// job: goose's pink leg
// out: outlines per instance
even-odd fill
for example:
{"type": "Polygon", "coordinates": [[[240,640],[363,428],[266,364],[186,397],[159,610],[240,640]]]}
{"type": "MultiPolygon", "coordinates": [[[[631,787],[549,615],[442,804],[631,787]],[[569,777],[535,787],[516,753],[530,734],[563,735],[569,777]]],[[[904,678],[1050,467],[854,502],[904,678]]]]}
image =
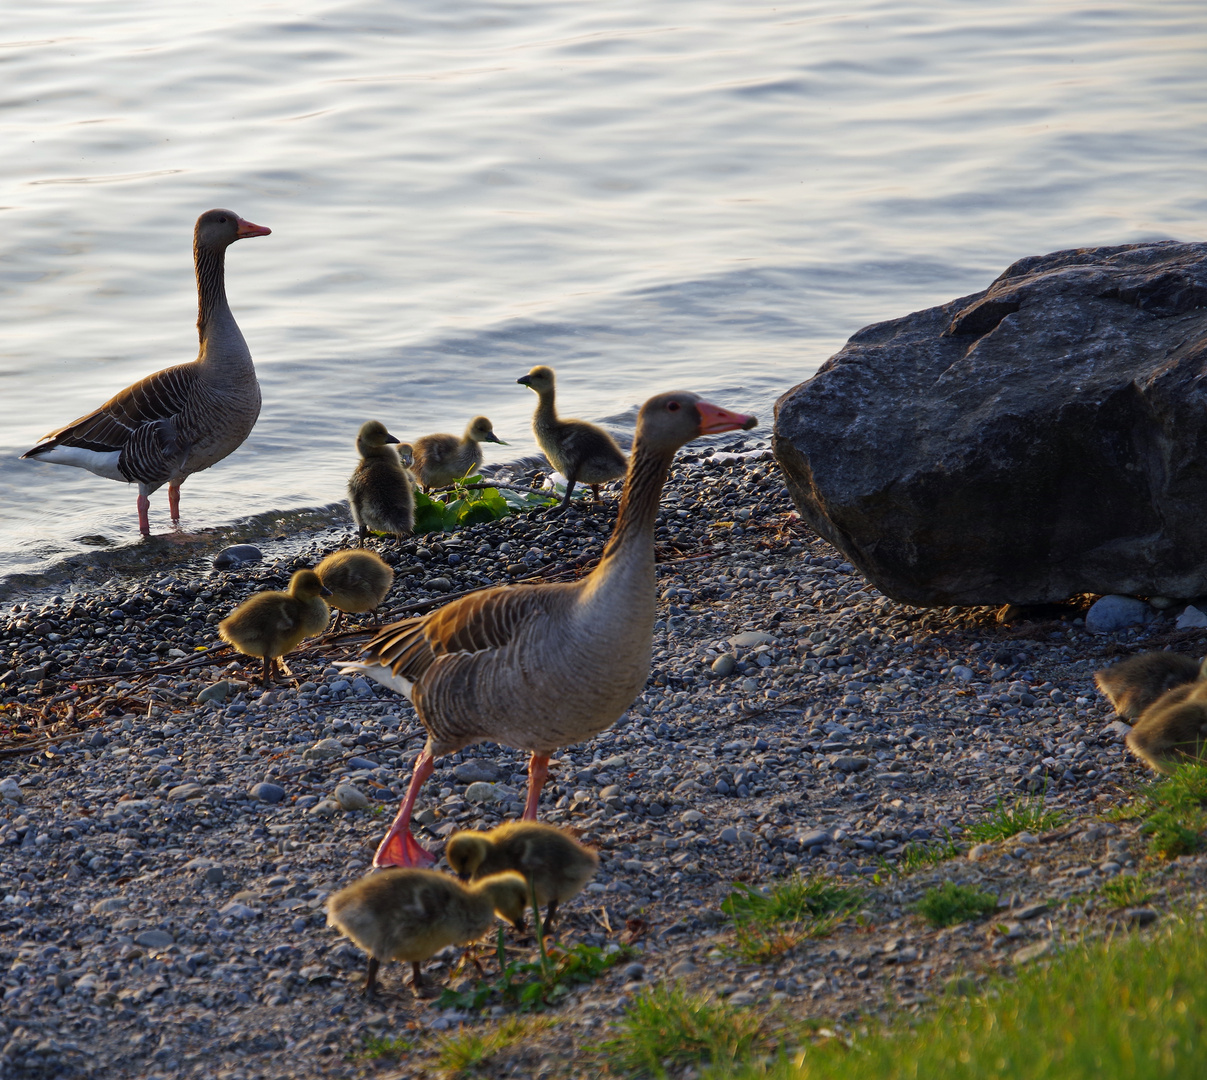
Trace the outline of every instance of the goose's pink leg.
{"type": "Polygon", "coordinates": [[[542,755],[534,753],[530,757],[529,770],[529,779],[527,800],[523,816],[523,820],[536,820],[540,793],[548,775],[549,754],[542,755]]]}
{"type": "Polygon", "coordinates": [[[435,857],[418,843],[411,833],[409,824],[415,799],[421,786],[434,770],[434,758],[426,747],[417,758],[412,779],[401,807],[389,831],[379,846],[374,858],[373,866],[427,867],[435,863],[435,857]]]}
{"type": "Polygon", "coordinates": [[[139,530],[142,535],[146,536],[150,536],[149,517],[149,496],[140,493],[137,499],[137,506],[139,522],[139,530]]]}
{"type": "Polygon", "coordinates": [[[180,485],[170,483],[168,487],[168,497],[170,513],[170,518],[174,524],[178,524],[180,516],[179,510],[180,492],[180,485]]]}

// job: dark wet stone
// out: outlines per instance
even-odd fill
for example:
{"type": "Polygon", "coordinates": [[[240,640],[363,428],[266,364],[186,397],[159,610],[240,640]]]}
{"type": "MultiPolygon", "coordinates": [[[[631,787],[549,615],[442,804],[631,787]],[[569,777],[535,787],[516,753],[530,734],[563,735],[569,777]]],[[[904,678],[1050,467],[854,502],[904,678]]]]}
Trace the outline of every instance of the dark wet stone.
{"type": "Polygon", "coordinates": [[[238,544],[226,548],[214,557],[213,565],[218,569],[228,569],[262,561],[264,553],[254,545],[246,544],[238,544]]]}

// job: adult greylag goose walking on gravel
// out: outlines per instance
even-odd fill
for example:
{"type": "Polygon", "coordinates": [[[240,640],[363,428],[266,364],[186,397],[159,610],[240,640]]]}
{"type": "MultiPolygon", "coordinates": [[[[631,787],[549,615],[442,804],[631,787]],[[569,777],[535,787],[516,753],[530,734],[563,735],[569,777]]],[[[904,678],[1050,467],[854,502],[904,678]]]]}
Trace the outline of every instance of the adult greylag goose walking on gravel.
{"type": "Polygon", "coordinates": [[[412,444],[412,468],[425,490],[450,485],[481,466],[483,459],[482,442],[505,443],[495,435],[491,421],[486,416],[477,416],[469,423],[463,436],[459,438],[453,434],[440,433],[421,437],[412,444]]]}
{"type": "Polygon", "coordinates": [[[188,475],[209,467],[229,455],[245,441],[258,417],[262,399],[250,352],[229,307],[224,286],[225,249],[238,239],[270,234],[270,229],[250,223],[229,210],[213,209],[198,217],[194,234],[194,255],[199,301],[198,329],[201,346],[196,360],[161,370],[122,390],[96,410],[51,433],[22,457],[85,468],[99,476],[140,485],[137,503],[140,532],[149,536],[149,495],[167,482],[171,520],[179,523],[179,488],[188,475]]]}
{"type": "Polygon", "coordinates": [[[631,704],[648,678],[655,611],[655,526],[661,493],[675,450],[698,436],[756,426],[756,418],[723,410],[691,393],[677,392],[652,397],[640,410],[634,446],[615,527],[596,568],[576,582],[490,588],[465,596],[429,613],[386,626],[362,649],[363,661],[345,665],[409,697],[429,736],[396,819],[376,852],[375,865],[427,865],[435,860],[411,835],[409,824],[417,793],[434,768],[434,759],[485,739],[530,752],[529,783],[524,819],[534,819],[551,752],[586,739],[611,726],[631,704]]]}
{"type": "Polygon", "coordinates": [[[580,481],[591,486],[596,502],[600,502],[599,485],[624,476],[627,463],[623,452],[609,433],[601,427],[582,420],[558,418],[555,406],[555,377],[552,368],[540,365],[516,381],[527,386],[538,394],[538,404],[534,414],[533,429],[538,444],[555,469],[567,479],[566,491],[558,512],[568,507],[576,483],[580,481]]]}

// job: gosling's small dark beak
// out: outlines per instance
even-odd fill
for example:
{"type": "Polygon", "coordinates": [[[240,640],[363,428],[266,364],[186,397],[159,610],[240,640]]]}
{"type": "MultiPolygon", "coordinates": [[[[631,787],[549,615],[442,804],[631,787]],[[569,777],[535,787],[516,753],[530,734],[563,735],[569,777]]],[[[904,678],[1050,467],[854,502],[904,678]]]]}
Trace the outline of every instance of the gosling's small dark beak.
{"type": "Polygon", "coordinates": [[[459,872],[458,875],[459,879],[464,882],[468,882],[472,875],[468,872],[459,872]]]}
{"type": "Polygon", "coordinates": [[[523,916],[520,916],[513,924],[516,930],[520,933],[525,933],[526,922],[523,916]]]}
{"type": "Polygon", "coordinates": [[[484,441],[488,441],[502,445],[507,445],[505,442],[492,432],[484,437],[484,441]]]}
{"type": "Polygon", "coordinates": [[[519,384],[530,386],[531,384],[530,376],[526,375],[519,378],[515,381],[519,384]]]}
{"type": "Polygon", "coordinates": [[[323,586],[320,591],[320,595],[324,597],[328,597],[333,595],[331,590],[327,587],[323,586]]]}
{"type": "Polygon", "coordinates": [[[402,441],[387,432],[385,438],[385,442],[392,444],[397,444],[402,441]]]}

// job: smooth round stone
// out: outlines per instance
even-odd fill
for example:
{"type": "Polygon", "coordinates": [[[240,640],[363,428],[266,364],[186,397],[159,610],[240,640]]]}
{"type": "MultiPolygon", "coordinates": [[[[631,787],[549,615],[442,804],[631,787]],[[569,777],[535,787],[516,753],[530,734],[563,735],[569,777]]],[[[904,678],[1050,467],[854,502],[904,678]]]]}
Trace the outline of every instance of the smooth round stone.
{"type": "Polygon", "coordinates": [[[711,669],[714,675],[722,678],[727,677],[733,673],[736,666],[736,656],[732,653],[724,653],[717,657],[711,665],[711,669]]]}
{"type": "Polygon", "coordinates": [[[732,646],[744,648],[754,647],[763,644],[773,644],[775,639],[767,633],[758,631],[744,631],[731,636],[728,640],[732,646]]]}
{"type": "Polygon", "coordinates": [[[0,780],[0,798],[16,803],[22,803],[25,799],[18,782],[15,778],[10,776],[0,780]]]}
{"type": "Polygon", "coordinates": [[[1116,595],[1103,596],[1090,607],[1085,616],[1085,626],[1087,631],[1097,634],[1108,633],[1135,625],[1143,625],[1153,617],[1153,612],[1145,602],[1132,597],[1116,595]]]}
{"type": "Polygon", "coordinates": [[[756,693],[759,688],[758,682],[752,678],[748,677],[743,679],[740,685],[740,689],[745,693],[756,693]]]}
{"type": "Polygon", "coordinates": [[[92,914],[108,914],[122,910],[128,906],[128,902],[125,898],[119,897],[109,897],[96,902],[91,909],[92,914]]]}
{"type": "Polygon", "coordinates": [[[228,680],[220,680],[202,689],[195,698],[200,703],[211,702],[220,703],[224,702],[231,692],[231,686],[228,680]]]}
{"type": "Polygon", "coordinates": [[[163,949],[173,944],[175,939],[172,934],[162,930],[148,930],[137,935],[134,939],[134,943],[144,948],[157,949],[163,949]]]}
{"type": "Polygon", "coordinates": [[[334,797],[339,806],[346,811],[352,811],[368,809],[371,803],[367,796],[353,784],[347,782],[337,785],[334,792],[334,797]]]}
{"type": "Polygon", "coordinates": [[[320,818],[331,818],[340,808],[339,804],[331,799],[324,799],[313,805],[308,811],[308,815],[320,818]]]}
{"type": "Polygon", "coordinates": [[[845,755],[836,758],[833,762],[833,768],[844,773],[856,773],[866,770],[871,764],[869,759],[862,757],[845,755]]]}
{"type": "Polygon", "coordinates": [[[720,839],[724,842],[732,844],[736,844],[739,839],[739,831],[736,827],[728,826],[721,830],[720,835],[720,839]]]}
{"type": "Polygon", "coordinates": [[[466,783],[485,782],[492,782],[498,778],[498,768],[491,762],[480,759],[469,759],[455,766],[452,774],[459,780],[466,783]]]}
{"type": "Polygon", "coordinates": [[[249,544],[239,544],[226,547],[214,557],[213,564],[215,568],[220,569],[236,568],[245,564],[260,562],[263,558],[263,552],[256,546],[249,544]]]}
{"type": "Polygon", "coordinates": [[[973,861],[977,861],[988,857],[992,857],[996,852],[996,845],[988,843],[976,845],[969,850],[968,854],[968,858],[973,861]]]}
{"type": "Polygon", "coordinates": [[[260,801],[271,804],[280,803],[286,796],[285,790],[278,785],[267,782],[260,782],[252,787],[248,794],[260,801]]]}
{"type": "Polygon", "coordinates": [[[370,759],[359,757],[351,757],[346,764],[350,770],[373,770],[379,768],[379,763],[370,759]]]}
{"type": "Polygon", "coordinates": [[[1159,913],[1155,909],[1142,907],[1127,909],[1124,913],[1124,917],[1127,922],[1133,925],[1142,926],[1148,925],[1156,921],[1159,917],[1159,913]]]}
{"type": "Polygon", "coordinates": [[[640,981],[645,977],[645,969],[644,965],[638,962],[634,962],[627,965],[622,972],[622,977],[625,983],[640,981]]]}
{"type": "Polygon", "coordinates": [[[832,841],[832,834],[824,830],[814,829],[801,834],[798,838],[798,843],[800,847],[808,849],[812,847],[829,845],[832,841]]]}
{"type": "Polygon", "coordinates": [[[443,577],[437,577],[427,580],[424,584],[431,590],[443,592],[448,592],[452,590],[453,586],[450,579],[443,577]]]}
{"type": "Polygon", "coordinates": [[[219,910],[219,914],[228,916],[242,920],[246,920],[254,918],[257,914],[255,910],[249,906],[239,901],[231,901],[219,910]]]}
{"type": "Polygon", "coordinates": [[[302,755],[304,760],[322,760],[340,757],[346,752],[344,746],[337,739],[329,737],[321,740],[304,751],[302,755]]]}
{"type": "Polygon", "coordinates": [[[168,792],[168,799],[172,801],[184,801],[198,799],[204,794],[204,787],[196,783],[187,783],[171,788],[168,792]]]}
{"type": "Polygon", "coordinates": [[[697,965],[690,960],[685,959],[677,962],[670,968],[668,974],[672,976],[683,976],[691,974],[698,970],[697,965]]]}
{"type": "Polygon", "coordinates": [[[493,784],[481,781],[477,781],[466,787],[465,798],[471,802],[484,804],[498,801],[499,797],[498,791],[493,784]]]}

